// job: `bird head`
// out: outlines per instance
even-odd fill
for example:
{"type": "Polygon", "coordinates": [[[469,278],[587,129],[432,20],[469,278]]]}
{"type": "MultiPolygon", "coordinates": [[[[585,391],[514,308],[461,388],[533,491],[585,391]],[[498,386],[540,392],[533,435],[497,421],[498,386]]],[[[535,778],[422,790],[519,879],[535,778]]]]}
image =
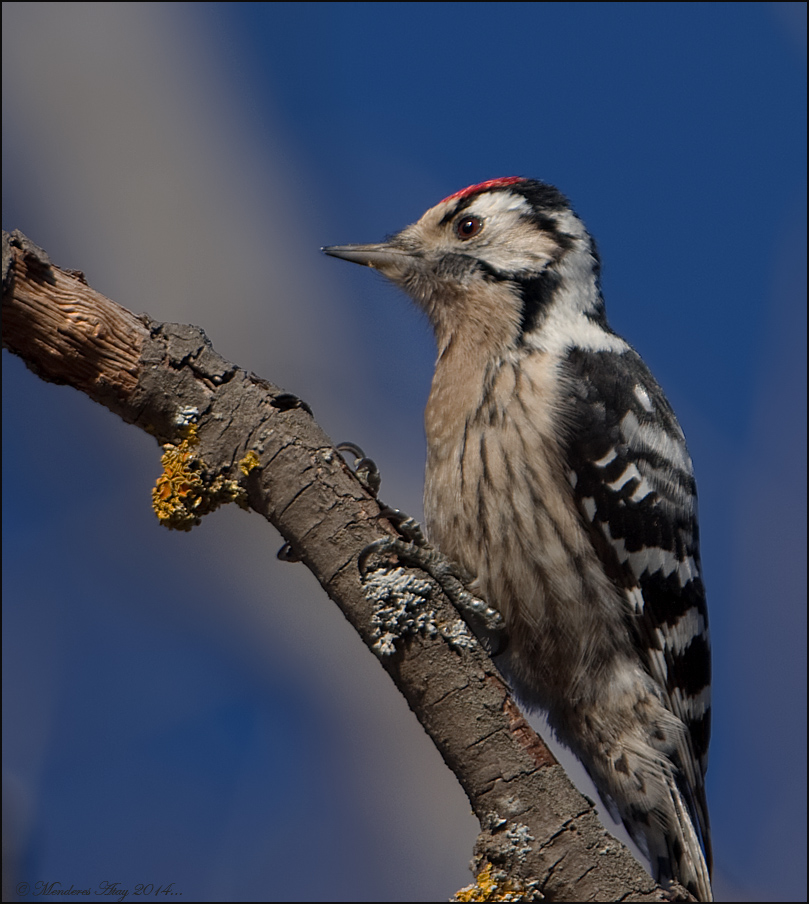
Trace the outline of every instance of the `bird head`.
{"type": "Polygon", "coordinates": [[[505,177],[470,186],[442,200],[411,225],[380,243],[329,246],[322,249],[326,254],[371,267],[407,292],[429,317],[441,348],[450,340],[465,336],[497,345],[519,344],[527,334],[536,333],[566,290],[574,312],[596,311],[600,304],[598,257],[593,241],[563,195],[554,186],[520,177],[505,177]],[[569,293],[573,281],[580,291],[569,293]]]}

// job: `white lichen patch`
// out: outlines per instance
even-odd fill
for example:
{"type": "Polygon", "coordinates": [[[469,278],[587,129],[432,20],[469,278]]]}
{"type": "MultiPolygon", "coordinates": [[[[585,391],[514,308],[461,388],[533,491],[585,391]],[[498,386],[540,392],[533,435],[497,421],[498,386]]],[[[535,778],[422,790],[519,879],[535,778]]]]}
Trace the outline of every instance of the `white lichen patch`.
{"type": "Polygon", "coordinates": [[[467,626],[461,618],[455,618],[451,622],[438,625],[439,630],[442,636],[454,650],[470,650],[474,647],[476,640],[467,626]]]}
{"type": "Polygon", "coordinates": [[[438,632],[431,603],[432,595],[432,584],[430,580],[417,577],[400,567],[392,568],[381,568],[367,573],[364,584],[366,596],[376,607],[372,620],[375,642],[372,649],[380,657],[388,656],[396,651],[396,642],[412,635],[435,636],[438,632]]]}
{"type": "Polygon", "coordinates": [[[415,635],[432,636],[440,635],[456,650],[473,648],[475,639],[461,618],[437,621],[433,604],[434,583],[429,579],[419,577],[399,566],[378,568],[365,576],[364,587],[367,598],[375,605],[375,612],[372,619],[375,642],[372,648],[378,656],[385,657],[393,654],[402,640],[415,635]]]}
{"type": "Polygon", "coordinates": [[[175,424],[180,427],[188,427],[198,422],[200,414],[199,410],[195,407],[188,406],[179,410],[175,418],[175,424]]]}
{"type": "Polygon", "coordinates": [[[515,824],[507,830],[506,834],[513,849],[515,858],[519,862],[523,862],[532,849],[532,844],[535,840],[531,835],[526,825],[522,824],[515,824]]]}

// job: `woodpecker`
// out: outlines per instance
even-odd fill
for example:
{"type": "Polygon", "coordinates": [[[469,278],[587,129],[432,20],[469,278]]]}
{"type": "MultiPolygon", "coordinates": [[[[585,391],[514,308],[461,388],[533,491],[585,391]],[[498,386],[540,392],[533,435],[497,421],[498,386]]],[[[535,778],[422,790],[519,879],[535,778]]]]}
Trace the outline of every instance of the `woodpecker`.
{"type": "Polygon", "coordinates": [[[695,478],[683,433],[665,395],[636,351],[608,326],[600,284],[600,260],[593,240],[565,197],[551,184],[509,176],[470,186],[444,199],[414,223],[380,244],[326,246],[327,254],[374,268],[408,293],[430,319],[439,351],[425,416],[427,452],[424,506],[428,538],[476,578],[471,588],[503,615],[509,639],[501,664],[518,698],[529,708],[543,709],[555,733],[581,760],[614,818],[621,820],[650,863],[657,882],[680,881],[699,901],[712,901],[710,829],[704,784],[710,726],[710,643],[699,552],[695,478]]]}

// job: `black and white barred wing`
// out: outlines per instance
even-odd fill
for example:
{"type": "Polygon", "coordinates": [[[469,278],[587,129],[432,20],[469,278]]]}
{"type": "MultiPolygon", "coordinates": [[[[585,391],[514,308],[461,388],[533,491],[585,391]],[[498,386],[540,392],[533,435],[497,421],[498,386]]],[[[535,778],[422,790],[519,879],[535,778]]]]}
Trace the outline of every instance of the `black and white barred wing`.
{"type": "Polygon", "coordinates": [[[710,652],[705,594],[700,571],[695,480],[682,431],[660,387],[636,353],[629,348],[623,353],[574,350],[567,357],[573,373],[573,424],[568,449],[570,476],[579,506],[610,576],[623,590],[649,673],[667,693],[669,709],[687,726],[690,751],[685,751],[680,764],[686,779],[686,800],[696,817],[709,863],[710,845],[703,785],[710,729],[710,652]]]}

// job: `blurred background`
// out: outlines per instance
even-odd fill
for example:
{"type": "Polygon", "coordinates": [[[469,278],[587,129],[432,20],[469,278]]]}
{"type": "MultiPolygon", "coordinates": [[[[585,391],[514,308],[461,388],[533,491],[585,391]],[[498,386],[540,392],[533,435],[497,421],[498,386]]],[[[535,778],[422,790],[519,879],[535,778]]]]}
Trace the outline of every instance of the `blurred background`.
{"type": "MultiPolygon", "coordinates": [[[[715,653],[714,728],[709,779],[717,900],[805,901],[806,81],[805,3],[327,3],[3,3],[3,229],[21,229],[63,267],[82,269],[92,286],[135,312],[202,326],[221,355],[303,397],[333,439],[360,443],[383,470],[382,498],[420,517],[424,445],[422,417],[435,355],[430,330],[406,299],[375,274],[320,255],[321,244],[378,241],[464,185],[514,173],[554,182],[569,196],[600,244],[610,323],[639,349],[668,394],[689,439],[700,488],[702,547],[715,653]]],[[[276,561],[280,538],[266,522],[231,505],[186,535],[159,528],[149,503],[161,453],[155,442],[70,388],[45,384],[3,352],[3,804],[6,900],[41,881],[76,888],[167,886],[187,900],[439,900],[466,884],[477,824],[457,783],[384,673],[304,567],[276,561]]]]}

